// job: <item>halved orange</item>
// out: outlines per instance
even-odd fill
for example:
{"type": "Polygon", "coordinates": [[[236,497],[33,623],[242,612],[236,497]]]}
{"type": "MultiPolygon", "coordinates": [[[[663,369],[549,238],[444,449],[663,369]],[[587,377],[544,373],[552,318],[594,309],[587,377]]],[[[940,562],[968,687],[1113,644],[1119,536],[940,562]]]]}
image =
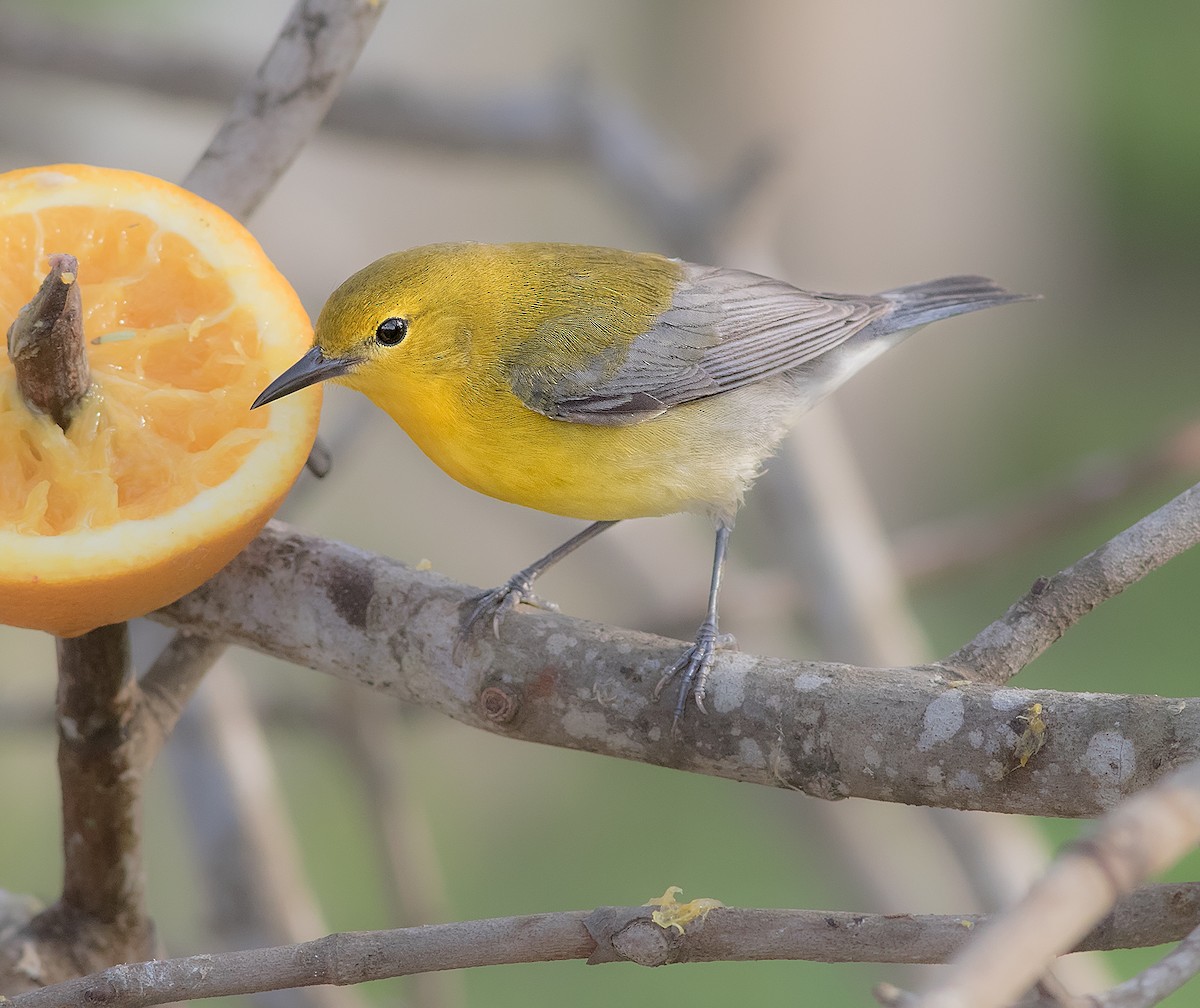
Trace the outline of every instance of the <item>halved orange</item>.
{"type": "Polygon", "coordinates": [[[134,172],[78,165],[55,165],[0,174],[0,332],[5,330],[45,277],[51,253],[76,256],[93,386],[65,433],[48,417],[30,411],[20,397],[12,364],[0,348],[0,622],[71,636],[150,612],[199,586],[237,554],[273,514],[302,467],[315,436],[321,396],[315,387],[251,413],[255,395],[312,344],[311,324],[296,294],[245,228],[221,209],[170,183],[134,172]]]}

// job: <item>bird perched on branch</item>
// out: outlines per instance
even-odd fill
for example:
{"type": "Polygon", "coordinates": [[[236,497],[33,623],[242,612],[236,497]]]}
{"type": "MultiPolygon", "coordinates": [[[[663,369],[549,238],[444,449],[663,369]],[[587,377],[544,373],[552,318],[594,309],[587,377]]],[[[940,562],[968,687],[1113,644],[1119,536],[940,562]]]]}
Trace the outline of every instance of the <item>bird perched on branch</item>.
{"type": "Polygon", "coordinates": [[[390,415],[444,472],[479,492],[543,511],[592,521],[583,531],[479,599],[466,622],[463,637],[489,625],[498,633],[500,616],[520,602],[547,606],[532,593],[533,582],[548,567],[619,520],[688,511],[707,514],[717,527],[707,612],[693,643],[661,678],[656,693],[677,676],[676,725],[690,695],[701,710],[715,649],[732,642],[718,632],[718,593],[730,530],[747,487],[795,419],[870,361],[928,322],[1024,299],[979,276],[955,276],[868,295],[820,294],[748,272],[697,265],[653,254],[550,243],[433,245],[387,255],[351,276],[329,297],[316,322],[314,347],[263,391],[254,408],[326,378],[359,390],[390,415]]]}

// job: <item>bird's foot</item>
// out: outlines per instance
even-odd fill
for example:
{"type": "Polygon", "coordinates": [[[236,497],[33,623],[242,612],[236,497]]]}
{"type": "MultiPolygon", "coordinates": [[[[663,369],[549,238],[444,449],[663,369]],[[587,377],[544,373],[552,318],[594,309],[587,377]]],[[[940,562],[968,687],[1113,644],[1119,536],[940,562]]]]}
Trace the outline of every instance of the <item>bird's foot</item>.
{"type": "Polygon", "coordinates": [[[664,689],[676,676],[681,676],[675,707],[672,728],[674,734],[683,715],[688,697],[691,696],[701,713],[707,713],[704,703],[707,679],[714,662],[715,652],[721,649],[731,649],[737,647],[733,635],[718,633],[716,623],[707,619],[699,628],[695,641],[660,679],[654,690],[654,698],[658,699],[664,689]]]}
{"type": "Polygon", "coordinates": [[[466,647],[480,630],[490,624],[493,635],[498,639],[501,618],[521,603],[547,611],[558,612],[558,605],[536,595],[532,589],[533,578],[523,570],[514,575],[500,586],[476,597],[474,607],[463,623],[454,650],[454,660],[459,663],[466,647]]]}

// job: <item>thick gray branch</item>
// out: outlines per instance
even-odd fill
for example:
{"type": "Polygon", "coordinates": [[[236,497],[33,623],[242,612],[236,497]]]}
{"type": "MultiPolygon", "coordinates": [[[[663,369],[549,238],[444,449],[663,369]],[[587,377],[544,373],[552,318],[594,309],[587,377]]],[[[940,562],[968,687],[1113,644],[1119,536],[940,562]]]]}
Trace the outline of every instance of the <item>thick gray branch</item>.
{"type": "Polygon", "coordinates": [[[952,680],[935,667],[879,669],[721,653],[709,684],[710,717],[686,719],[678,738],[671,738],[669,706],[651,701],[651,688],[682,646],[677,642],[541,612],[518,612],[503,621],[500,640],[483,639],[458,666],[450,656],[470,590],[437,575],[273,523],[224,572],[152,618],[185,630],[224,639],[436,709],[465,723],[513,737],[837,798],[852,796],[925,805],[1068,817],[1093,816],[1200,753],[1200,701],[1003,688],[952,680]],[[1038,702],[1042,729],[1031,745],[1031,716],[1038,702]]]}

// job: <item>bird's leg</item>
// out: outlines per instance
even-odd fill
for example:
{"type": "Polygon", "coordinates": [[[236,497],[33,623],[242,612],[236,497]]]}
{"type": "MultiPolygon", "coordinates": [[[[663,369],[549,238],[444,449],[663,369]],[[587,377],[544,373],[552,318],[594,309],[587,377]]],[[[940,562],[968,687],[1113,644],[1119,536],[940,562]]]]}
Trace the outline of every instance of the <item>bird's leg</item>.
{"type": "Polygon", "coordinates": [[[557,606],[533,594],[532,586],[535,579],[560,560],[617,522],[609,520],[595,522],[547,554],[516,573],[500,586],[477,597],[475,606],[464,623],[455,650],[456,661],[460,656],[461,651],[480,623],[490,619],[493,633],[499,638],[499,623],[502,615],[522,602],[545,610],[556,611],[557,606]]]}
{"type": "Polygon", "coordinates": [[[707,677],[712,667],[716,649],[737,646],[732,635],[718,633],[718,597],[731,526],[722,521],[717,528],[711,581],[706,618],[701,625],[694,642],[661,678],[655,688],[653,696],[657,699],[667,684],[678,675],[682,674],[674,712],[673,731],[677,726],[683,715],[687,699],[690,694],[702,713],[707,713],[704,703],[707,677]]]}

